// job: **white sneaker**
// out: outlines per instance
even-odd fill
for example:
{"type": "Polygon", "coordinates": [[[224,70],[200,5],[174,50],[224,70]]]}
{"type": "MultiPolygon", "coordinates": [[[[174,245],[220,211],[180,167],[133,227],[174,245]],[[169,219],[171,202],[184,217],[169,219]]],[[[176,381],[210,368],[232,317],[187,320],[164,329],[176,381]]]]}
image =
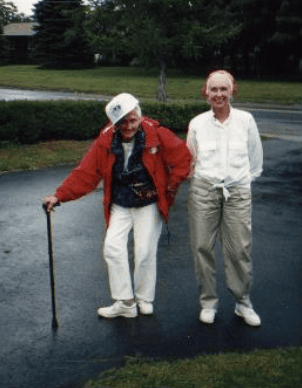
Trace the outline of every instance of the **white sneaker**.
{"type": "Polygon", "coordinates": [[[135,302],[132,306],[127,306],[127,305],[122,302],[124,301],[117,300],[112,306],[98,309],[97,314],[102,317],[109,318],[114,318],[120,316],[122,316],[128,318],[135,318],[137,315],[137,306],[135,302]]]}
{"type": "Polygon", "coordinates": [[[260,318],[252,308],[249,308],[241,304],[237,303],[236,302],[235,314],[238,316],[242,317],[247,324],[251,326],[260,326],[261,324],[261,320],[260,318]]]}
{"type": "Polygon", "coordinates": [[[150,302],[148,302],[140,300],[139,299],[138,304],[139,310],[141,314],[146,315],[152,315],[153,313],[153,304],[150,302]]]}
{"type": "Polygon", "coordinates": [[[212,324],[214,322],[216,313],[216,309],[202,309],[200,315],[199,320],[203,322],[203,323],[212,324]]]}

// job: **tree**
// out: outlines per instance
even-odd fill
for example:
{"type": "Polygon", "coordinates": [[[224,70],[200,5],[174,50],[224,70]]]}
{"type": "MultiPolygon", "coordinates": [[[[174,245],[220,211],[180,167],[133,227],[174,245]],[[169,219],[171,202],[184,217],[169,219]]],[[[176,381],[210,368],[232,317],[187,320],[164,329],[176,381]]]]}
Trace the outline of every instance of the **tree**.
{"type": "Polygon", "coordinates": [[[2,63],[8,60],[9,54],[9,48],[6,40],[5,37],[1,36],[3,33],[3,27],[13,21],[17,12],[17,9],[15,5],[11,2],[5,2],[4,0],[0,0],[0,63],[2,63]]]}
{"type": "Polygon", "coordinates": [[[276,62],[280,64],[279,71],[284,71],[288,73],[293,71],[298,73],[299,69],[299,62],[302,57],[302,23],[301,4],[300,0],[283,0],[281,3],[275,18],[276,22],[275,27],[276,25],[275,32],[268,38],[268,43],[273,45],[276,53],[276,62]],[[283,55],[279,55],[281,51],[283,55]]]}
{"type": "Polygon", "coordinates": [[[238,54],[243,55],[244,61],[245,75],[255,74],[259,77],[264,74],[276,75],[287,72],[297,72],[301,57],[302,37],[302,18],[300,10],[301,5],[299,0],[231,0],[230,5],[230,9],[235,19],[242,24],[242,29],[240,33],[229,48],[234,58],[238,54]]]}
{"type": "Polygon", "coordinates": [[[105,64],[107,62],[114,63],[121,57],[127,56],[128,46],[125,40],[125,29],[121,22],[121,14],[115,7],[114,3],[110,0],[90,0],[86,12],[85,30],[87,38],[93,48],[95,53],[101,53],[105,64]]]}
{"type": "Polygon", "coordinates": [[[166,67],[178,65],[180,62],[189,63],[189,61],[202,61],[210,50],[217,50],[230,39],[238,33],[241,25],[236,25],[225,11],[226,7],[221,0],[112,0],[103,2],[90,15],[91,22],[88,26],[90,40],[94,46],[105,50],[112,46],[118,50],[124,50],[139,59],[141,63],[147,66],[157,65],[159,69],[159,80],[157,98],[163,102],[167,99],[166,86],[166,67]]]}
{"type": "Polygon", "coordinates": [[[93,65],[93,55],[89,45],[85,39],[85,35],[83,31],[83,23],[85,19],[85,7],[83,7],[82,0],[40,0],[35,6],[35,20],[39,23],[35,28],[36,32],[35,43],[35,58],[41,65],[49,67],[61,67],[65,68],[74,67],[89,67],[93,65]]]}
{"type": "Polygon", "coordinates": [[[2,33],[2,30],[4,26],[12,22],[12,21],[17,13],[17,7],[11,2],[7,2],[3,0],[0,0],[0,33],[2,33]]]}
{"type": "Polygon", "coordinates": [[[9,1],[10,2],[3,1],[5,0],[0,0],[0,35],[2,32],[1,28],[6,25],[10,23],[23,22],[28,22],[32,21],[30,17],[27,16],[22,13],[18,13],[18,9],[13,2],[9,1]]]}

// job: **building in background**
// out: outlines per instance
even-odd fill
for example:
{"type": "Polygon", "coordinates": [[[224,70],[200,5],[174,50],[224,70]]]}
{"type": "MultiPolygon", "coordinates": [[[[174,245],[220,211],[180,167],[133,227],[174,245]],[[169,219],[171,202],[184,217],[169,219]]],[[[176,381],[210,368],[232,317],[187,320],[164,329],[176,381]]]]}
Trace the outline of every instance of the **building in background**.
{"type": "Polygon", "coordinates": [[[34,40],[35,32],[34,28],[35,22],[28,22],[26,23],[12,23],[4,26],[3,31],[3,35],[6,39],[8,43],[9,51],[9,57],[8,59],[10,63],[21,64],[27,64],[32,62],[32,53],[34,45],[34,40]]]}

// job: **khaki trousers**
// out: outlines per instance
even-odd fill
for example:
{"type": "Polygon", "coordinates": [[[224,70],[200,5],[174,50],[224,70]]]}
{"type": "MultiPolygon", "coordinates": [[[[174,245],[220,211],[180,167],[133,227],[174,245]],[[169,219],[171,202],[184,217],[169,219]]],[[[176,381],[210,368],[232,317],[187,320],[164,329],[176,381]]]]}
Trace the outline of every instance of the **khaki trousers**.
{"type": "Polygon", "coordinates": [[[224,267],[227,286],[238,303],[242,303],[248,307],[252,307],[249,296],[252,266],[250,257],[251,245],[251,193],[249,189],[238,186],[232,186],[228,189],[230,194],[229,199],[225,200],[222,188],[213,189],[213,183],[208,180],[193,177],[190,182],[188,211],[189,215],[190,245],[194,259],[197,277],[201,288],[200,302],[201,308],[218,308],[218,298],[216,292],[216,280],[215,276],[216,266],[214,247],[218,236],[221,243],[224,260],[224,267]]]}

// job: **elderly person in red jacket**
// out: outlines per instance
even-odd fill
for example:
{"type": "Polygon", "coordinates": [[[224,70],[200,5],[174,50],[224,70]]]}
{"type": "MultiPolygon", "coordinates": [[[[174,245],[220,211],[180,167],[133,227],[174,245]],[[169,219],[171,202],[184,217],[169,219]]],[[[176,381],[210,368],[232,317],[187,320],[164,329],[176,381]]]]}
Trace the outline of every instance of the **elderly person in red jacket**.
{"type": "Polygon", "coordinates": [[[141,314],[152,314],[156,280],[156,262],[157,248],[162,228],[162,220],[167,222],[169,209],[174,202],[175,195],[180,184],[189,175],[191,156],[186,144],[167,129],[160,126],[158,122],[147,117],[142,117],[139,102],[135,97],[127,93],[122,93],[111,100],[106,107],[106,113],[111,122],[101,131],[93,146],[80,163],[57,189],[54,195],[44,198],[50,212],[58,203],[77,199],[93,191],[103,179],[103,197],[104,215],[107,227],[103,255],[108,267],[109,282],[112,299],[116,301],[111,306],[98,309],[98,315],[107,318],[121,316],[131,318],[137,316],[137,306],[141,314]],[[129,233],[133,228],[135,252],[134,289],[132,285],[127,246],[129,233]]]}

